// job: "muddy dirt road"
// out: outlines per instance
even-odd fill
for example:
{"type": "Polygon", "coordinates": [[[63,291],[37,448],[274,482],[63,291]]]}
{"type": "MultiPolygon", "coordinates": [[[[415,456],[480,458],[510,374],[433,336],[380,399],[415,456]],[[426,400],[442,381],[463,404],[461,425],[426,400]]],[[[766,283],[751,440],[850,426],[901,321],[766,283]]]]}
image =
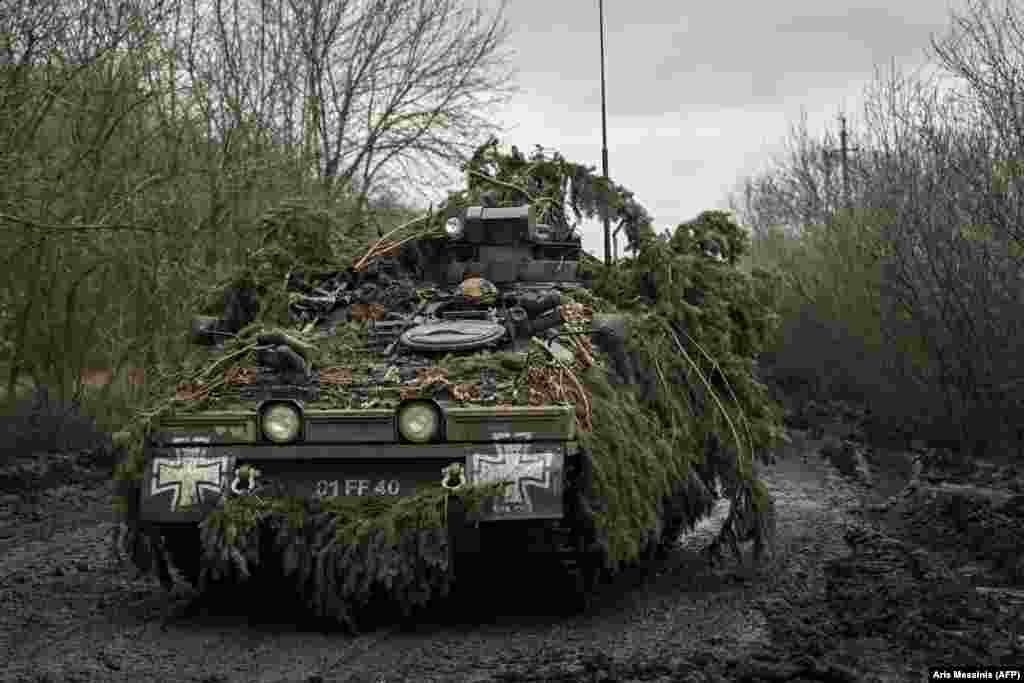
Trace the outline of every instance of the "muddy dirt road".
{"type": "MultiPolygon", "coordinates": [[[[151,579],[135,579],[108,556],[112,527],[106,487],[87,483],[46,491],[34,502],[7,496],[0,501],[0,681],[80,681],[257,682],[542,681],[662,681],[785,680],[884,681],[919,680],[924,655],[915,658],[886,635],[853,633],[816,646],[816,633],[835,621],[826,604],[830,567],[851,551],[843,535],[863,525],[863,506],[880,496],[833,468],[801,431],[793,433],[794,441],[762,475],[776,499],[778,533],[774,557],[753,571],[729,559],[717,568],[709,568],[699,552],[713,536],[724,509],[682,542],[680,548],[644,578],[637,572],[620,576],[613,585],[605,585],[588,614],[566,619],[545,613],[543,598],[535,596],[528,568],[515,568],[494,583],[495,617],[484,624],[450,623],[428,617],[411,629],[387,628],[356,636],[299,627],[268,614],[252,619],[241,606],[219,606],[198,614],[183,611],[192,594],[183,587],[172,596],[170,619],[166,593],[151,579]]],[[[887,494],[902,485],[886,480],[887,494]]]]}

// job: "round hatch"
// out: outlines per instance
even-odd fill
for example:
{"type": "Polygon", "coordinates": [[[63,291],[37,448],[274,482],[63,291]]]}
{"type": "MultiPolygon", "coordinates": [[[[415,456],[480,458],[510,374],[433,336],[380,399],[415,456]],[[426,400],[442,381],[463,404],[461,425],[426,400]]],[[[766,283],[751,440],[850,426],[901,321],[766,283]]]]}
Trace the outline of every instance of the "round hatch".
{"type": "Polygon", "coordinates": [[[493,322],[483,321],[459,320],[461,321],[444,321],[429,323],[417,326],[403,333],[400,338],[402,345],[415,350],[432,351],[459,350],[473,349],[485,346],[498,340],[507,332],[503,326],[493,322]]]}

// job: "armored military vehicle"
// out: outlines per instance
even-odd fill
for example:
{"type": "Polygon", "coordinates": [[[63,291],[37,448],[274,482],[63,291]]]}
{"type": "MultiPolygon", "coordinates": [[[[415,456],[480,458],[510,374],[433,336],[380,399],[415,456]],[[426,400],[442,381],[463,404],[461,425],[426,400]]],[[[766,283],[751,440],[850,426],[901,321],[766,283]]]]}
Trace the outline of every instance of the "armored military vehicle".
{"type": "MultiPolygon", "coordinates": [[[[577,407],[568,401],[551,402],[511,380],[526,368],[529,354],[541,350],[567,366],[576,362],[576,348],[589,349],[590,322],[580,303],[580,237],[533,221],[529,205],[500,208],[470,207],[447,218],[445,236],[419,240],[359,268],[319,276],[316,286],[294,286],[289,311],[306,332],[266,331],[255,336],[254,364],[228,378],[236,390],[197,409],[183,407],[155,421],[148,436],[139,501],[139,519],[161,535],[172,564],[194,581],[199,578],[202,553],[199,524],[229,496],[289,495],[321,500],[342,497],[403,497],[440,486],[456,492],[465,486],[505,482],[504,493],[487,498],[472,523],[465,523],[458,496],[449,496],[446,523],[456,568],[470,566],[474,557],[512,549],[558,555],[583,598],[587,542],[585,530],[565,523],[573,505],[572,482],[578,476],[577,407]],[[349,355],[342,365],[326,362],[321,348],[338,342],[341,327],[349,355]],[[576,325],[577,347],[565,340],[565,325],[576,325]]],[[[219,318],[197,318],[193,327],[194,340],[209,343],[234,334],[249,321],[226,312],[219,318]]],[[[597,325],[613,330],[613,319],[597,325]]]]}
{"type": "MultiPolygon", "coordinates": [[[[351,605],[382,596],[417,605],[486,574],[488,565],[540,561],[567,583],[566,608],[583,608],[600,571],[668,546],[716,501],[712,481],[726,469],[717,443],[664,425],[691,419],[678,402],[697,391],[686,387],[683,362],[650,363],[626,342],[631,322],[591,293],[583,281],[581,241],[571,228],[542,224],[530,206],[448,208],[442,232],[391,244],[383,238],[350,268],[318,273],[288,273],[288,326],[270,327],[253,323],[256,292],[232,291],[223,314],[194,320],[193,340],[210,346],[206,364],[177,386],[175,396],[146,425],[143,444],[122,472],[138,558],[168,577],[167,561],[189,580],[247,578],[255,569],[273,564],[317,610],[348,618],[351,605]]],[[[658,329],[671,350],[683,348],[674,327],[658,329]]]]}

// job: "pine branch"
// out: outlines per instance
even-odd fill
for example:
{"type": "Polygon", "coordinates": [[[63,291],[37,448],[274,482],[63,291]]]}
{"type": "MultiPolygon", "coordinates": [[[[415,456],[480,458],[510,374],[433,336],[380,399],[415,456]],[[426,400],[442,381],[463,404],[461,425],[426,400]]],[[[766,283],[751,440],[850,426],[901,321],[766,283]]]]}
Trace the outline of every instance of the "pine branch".
{"type": "Polygon", "coordinates": [[[472,169],[468,169],[468,173],[493,184],[509,189],[522,194],[526,198],[528,202],[532,203],[536,200],[526,190],[513,184],[499,180],[488,175],[479,172],[472,169]]]}

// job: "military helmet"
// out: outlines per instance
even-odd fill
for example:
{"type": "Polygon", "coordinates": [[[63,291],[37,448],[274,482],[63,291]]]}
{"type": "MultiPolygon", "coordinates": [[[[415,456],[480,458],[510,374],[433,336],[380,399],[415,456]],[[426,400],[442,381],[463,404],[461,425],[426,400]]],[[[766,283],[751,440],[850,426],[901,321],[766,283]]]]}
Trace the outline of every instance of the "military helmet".
{"type": "Polygon", "coordinates": [[[459,287],[459,292],[462,297],[473,303],[493,303],[497,297],[498,291],[495,285],[486,279],[479,277],[472,277],[464,280],[459,287]]]}

